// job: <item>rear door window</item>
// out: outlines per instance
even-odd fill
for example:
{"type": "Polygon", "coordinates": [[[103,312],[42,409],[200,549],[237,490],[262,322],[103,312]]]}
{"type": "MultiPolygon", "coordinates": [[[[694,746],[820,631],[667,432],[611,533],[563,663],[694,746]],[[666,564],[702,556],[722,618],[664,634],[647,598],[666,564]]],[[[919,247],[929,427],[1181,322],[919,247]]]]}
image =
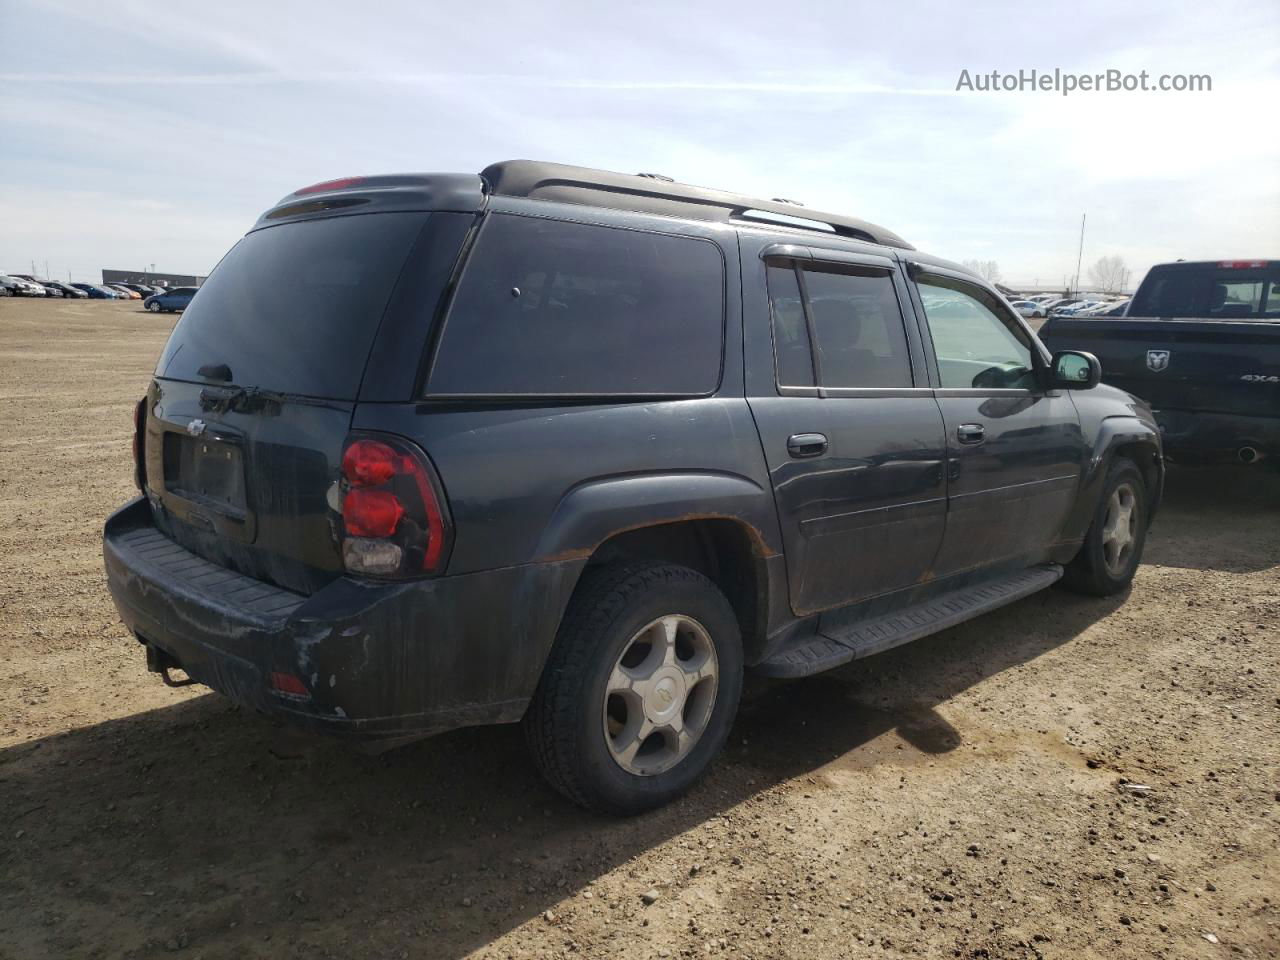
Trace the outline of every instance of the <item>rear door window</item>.
{"type": "Polygon", "coordinates": [[[778,386],[809,387],[816,385],[826,388],[885,388],[912,387],[913,379],[903,318],[889,269],[787,261],[769,262],[767,275],[778,386]]]}
{"type": "Polygon", "coordinates": [[[346,400],[356,398],[367,357],[394,284],[428,215],[424,213],[379,213],[299,221],[254,230],[233,247],[199,289],[185,288],[170,293],[195,292],[164,349],[156,373],[162,378],[206,382],[199,370],[227,366],[231,383],[308,396],[346,400]]]}
{"type": "Polygon", "coordinates": [[[820,386],[831,388],[887,388],[912,386],[912,376],[903,320],[889,271],[875,268],[848,268],[816,264],[805,264],[802,273],[816,344],[820,386]]]}
{"type": "Polygon", "coordinates": [[[777,382],[779,386],[813,387],[815,383],[805,312],[794,265],[790,261],[783,263],[769,263],[767,270],[767,282],[770,299],[777,382]]]}
{"type": "Polygon", "coordinates": [[[720,380],[724,319],[724,262],[717,245],[697,238],[494,213],[482,230],[450,308],[428,380],[428,393],[435,395],[702,395],[714,392],[720,380]]]}

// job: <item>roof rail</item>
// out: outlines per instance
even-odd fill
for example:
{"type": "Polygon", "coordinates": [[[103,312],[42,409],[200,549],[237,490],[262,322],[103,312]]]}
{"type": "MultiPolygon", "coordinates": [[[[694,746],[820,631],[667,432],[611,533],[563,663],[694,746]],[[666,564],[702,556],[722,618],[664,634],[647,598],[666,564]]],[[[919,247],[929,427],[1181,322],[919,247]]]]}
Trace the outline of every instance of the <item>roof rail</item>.
{"type": "Polygon", "coordinates": [[[599,206],[692,219],[763,224],[821,232],[903,249],[915,248],[890,230],[856,218],[817,211],[783,199],[763,200],[717,190],[681,184],[657,174],[624,174],[568,165],[513,159],[489,165],[479,174],[492,194],[599,206]]]}

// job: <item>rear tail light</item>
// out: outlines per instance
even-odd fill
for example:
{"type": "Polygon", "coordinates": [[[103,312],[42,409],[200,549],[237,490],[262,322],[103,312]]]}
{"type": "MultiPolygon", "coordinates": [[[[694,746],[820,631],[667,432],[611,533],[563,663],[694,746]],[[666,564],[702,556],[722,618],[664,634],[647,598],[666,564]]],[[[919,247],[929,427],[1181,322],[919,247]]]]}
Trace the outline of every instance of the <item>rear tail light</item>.
{"type": "Polygon", "coordinates": [[[437,573],[442,569],[449,530],[433,471],[424,453],[409,441],[399,438],[373,435],[351,437],[343,453],[340,486],[342,553],[345,568],[351,573],[369,576],[403,578],[437,573]]]}
{"type": "Polygon", "coordinates": [[[134,427],[132,443],[132,452],[135,471],[135,483],[139,490],[145,491],[145,432],[147,413],[147,399],[144,395],[135,406],[133,415],[134,427]]]}
{"type": "Polygon", "coordinates": [[[1268,261],[1264,260],[1230,260],[1226,261],[1221,261],[1217,264],[1220,269],[1261,269],[1268,266],[1268,261]]]}

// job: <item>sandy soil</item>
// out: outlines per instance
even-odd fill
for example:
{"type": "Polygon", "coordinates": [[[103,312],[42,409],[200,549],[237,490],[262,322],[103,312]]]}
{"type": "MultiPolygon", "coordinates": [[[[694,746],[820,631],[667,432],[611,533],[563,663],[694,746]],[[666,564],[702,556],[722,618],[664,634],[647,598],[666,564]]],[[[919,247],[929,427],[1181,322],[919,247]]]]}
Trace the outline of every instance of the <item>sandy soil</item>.
{"type": "Polygon", "coordinates": [[[1277,957],[1280,941],[1280,497],[1275,476],[1244,470],[1176,472],[1131,595],[1099,601],[1052,590],[933,638],[807,682],[753,683],[727,753],[692,796],[660,812],[627,822],[588,816],[559,799],[533,773],[516,727],[461,731],[372,759],[280,728],[201,690],[170,690],[145,672],[140,649],[118,624],[100,572],[100,521],[130,494],[130,415],[172,321],[125,303],[0,300],[0,867],[0,957],[673,957],[1277,957]]]}

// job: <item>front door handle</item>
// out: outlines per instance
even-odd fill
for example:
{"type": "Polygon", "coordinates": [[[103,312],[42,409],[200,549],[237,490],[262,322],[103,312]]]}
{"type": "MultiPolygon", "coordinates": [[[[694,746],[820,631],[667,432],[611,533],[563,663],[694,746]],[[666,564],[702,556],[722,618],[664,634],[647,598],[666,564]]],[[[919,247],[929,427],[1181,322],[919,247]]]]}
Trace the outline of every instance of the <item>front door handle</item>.
{"type": "Polygon", "coordinates": [[[983,425],[974,423],[960,424],[957,429],[957,437],[960,443],[965,444],[975,444],[983,442],[985,438],[985,429],[983,425]]]}
{"type": "Polygon", "coordinates": [[[826,436],[820,433],[804,433],[790,436],[787,441],[787,449],[792,458],[807,458],[820,456],[826,453],[828,448],[828,440],[826,436]]]}

